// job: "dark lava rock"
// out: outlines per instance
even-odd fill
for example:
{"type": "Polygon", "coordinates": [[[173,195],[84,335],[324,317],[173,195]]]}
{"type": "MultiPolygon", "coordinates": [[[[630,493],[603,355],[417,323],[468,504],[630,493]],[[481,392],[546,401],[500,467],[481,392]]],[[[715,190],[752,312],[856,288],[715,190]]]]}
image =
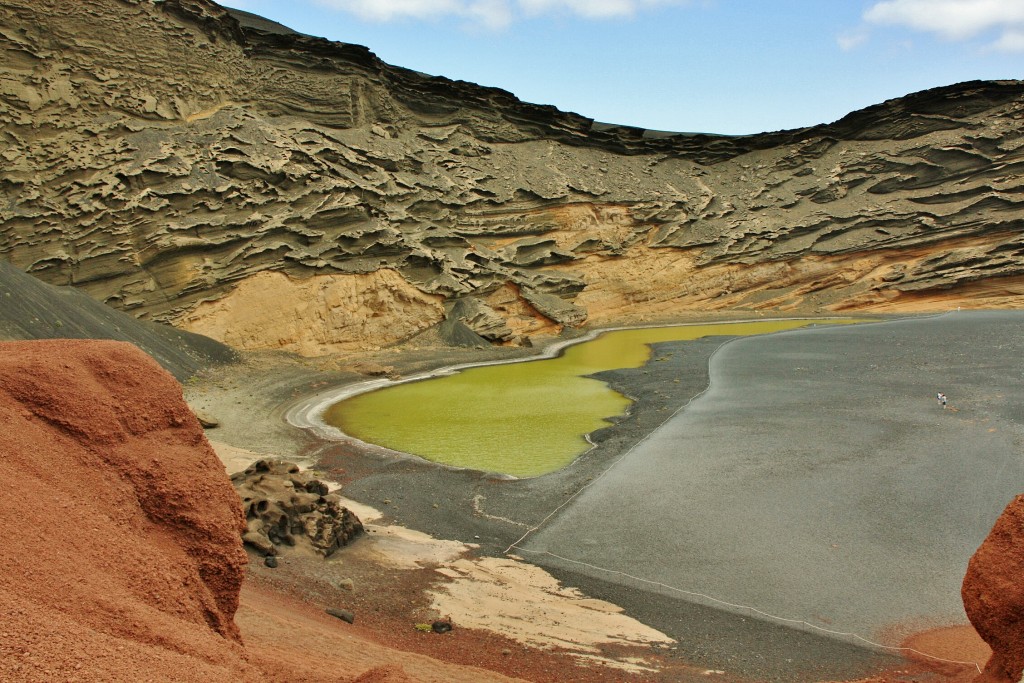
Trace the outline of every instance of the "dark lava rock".
{"type": "Polygon", "coordinates": [[[326,608],[326,613],[351,624],[354,623],[354,613],[348,610],[333,608],[326,608]]]}
{"type": "Polygon", "coordinates": [[[437,620],[432,623],[431,627],[434,633],[445,633],[449,632],[453,630],[453,626],[451,622],[446,620],[437,620]]]}
{"type": "Polygon", "coordinates": [[[261,460],[254,463],[247,469],[232,476],[232,482],[240,496],[247,521],[247,528],[242,537],[244,542],[263,554],[276,554],[278,547],[303,545],[326,557],[361,534],[363,530],[360,520],[340,502],[340,497],[330,493],[326,484],[303,472],[293,463],[277,460],[261,460]]]}

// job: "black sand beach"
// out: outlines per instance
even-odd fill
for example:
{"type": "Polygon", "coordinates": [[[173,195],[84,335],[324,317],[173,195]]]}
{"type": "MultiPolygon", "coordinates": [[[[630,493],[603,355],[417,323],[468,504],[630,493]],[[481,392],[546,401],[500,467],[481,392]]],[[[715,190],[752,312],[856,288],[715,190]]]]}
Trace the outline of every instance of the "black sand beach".
{"type": "MultiPolygon", "coordinates": [[[[711,389],[649,438],[524,543],[528,558],[548,568],[560,567],[637,591],[658,593],[768,621],[795,620],[797,627],[848,642],[866,639],[892,646],[914,629],[966,622],[958,590],[969,558],[1023,481],[1021,360],[1024,350],[1024,318],[1018,313],[957,313],[936,317],[839,328],[828,327],[734,340],[711,358],[711,389]],[[946,411],[935,400],[936,390],[952,396],[946,411]],[[639,582],[623,573],[658,583],[639,582]]],[[[686,626],[667,631],[681,638],[686,626]]],[[[660,628],[665,619],[647,618],[660,628]]],[[[624,594],[622,604],[638,603],[624,594]]]]}

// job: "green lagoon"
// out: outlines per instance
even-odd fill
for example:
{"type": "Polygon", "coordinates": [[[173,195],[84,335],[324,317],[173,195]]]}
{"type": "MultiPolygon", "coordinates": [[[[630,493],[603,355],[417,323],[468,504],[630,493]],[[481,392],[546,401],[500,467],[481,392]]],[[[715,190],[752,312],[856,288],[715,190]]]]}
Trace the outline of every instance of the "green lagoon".
{"type": "Polygon", "coordinates": [[[782,320],[633,329],[606,332],[592,340],[566,347],[559,357],[469,368],[452,375],[408,382],[353,396],[329,407],[323,417],[327,423],[360,440],[444,464],[525,477],[537,476],[561,469],[591,447],[584,435],[608,425],[610,419],[624,414],[631,401],[602,382],[584,376],[609,369],[638,368],[648,361],[651,343],[690,340],[711,335],[756,335],[824,323],[856,322],[854,320],[782,320]]]}

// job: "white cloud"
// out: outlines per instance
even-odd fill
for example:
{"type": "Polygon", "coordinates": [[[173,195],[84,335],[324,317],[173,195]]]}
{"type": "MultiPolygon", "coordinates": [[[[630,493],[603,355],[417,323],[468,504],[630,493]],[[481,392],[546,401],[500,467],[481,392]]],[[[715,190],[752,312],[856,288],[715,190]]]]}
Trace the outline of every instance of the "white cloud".
{"type": "Polygon", "coordinates": [[[1003,52],[1024,52],[1024,28],[1007,29],[1001,36],[992,46],[995,50],[1003,52]]]}
{"type": "Polygon", "coordinates": [[[846,51],[850,51],[865,43],[869,39],[869,34],[863,30],[857,30],[844,33],[837,36],[837,42],[841,50],[846,51]]]}
{"type": "Polygon", "coordinates": [[[567,11],[588,18],[595,18],[599,19],[630,16],[643,9],[660,5],[685,4],[679,0],[518,0],[518,4],[527,14],[532,15],[567,11]]]}
{"type": "Polygon", "coordinates": [[[477,0],[468,6],[466,15],[473,21],[491,29],[500,29],[512,23],[513,15],[510,8],[505,0],[477,0]]]}
{"type": "Polygon", "coordinates": [[[406,18],[419,19],[431,19],[445,17],[458,17],[492,28],[501,28],[510,24],[520,16],[540,16],[548,14],[571,14],[590,19],[605,19],[632,15],[647,8],[660,6],[689,4],[692,0],[315,0],[318,4],[355,15],[363,19],[374,21],[389,21],[406,18]]]}
{"type": "Polygon", "coordinates": [[[426,19],[450,14],[465,15],[468,11],[468,4],[462,0],[317,0],[318,4],[353,14],[361,18],[374,21],[389,21],[402,18],[426,19]]]}
{"type": "Polygon", "coordinates": [[[1024,3],[1020,0],[887,0],[877,2],[864,13],[864,20],[874,24],[902,26],[916,30],[933,33],[950,40],[966,40],[988,31],[997,30],[1001,35],[995,46],[1003,45],[1002,49],[1024,49],[1012,47],[1020,43],[1020,34],[1024,29],[1024,3]]]}

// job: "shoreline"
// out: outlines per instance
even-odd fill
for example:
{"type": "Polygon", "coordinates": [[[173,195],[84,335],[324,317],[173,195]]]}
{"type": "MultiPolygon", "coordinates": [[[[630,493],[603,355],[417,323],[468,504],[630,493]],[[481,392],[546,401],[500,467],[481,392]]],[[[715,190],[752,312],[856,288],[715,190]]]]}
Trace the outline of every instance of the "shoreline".
{"type": "MultiPolygon", "coordinates": [[[[440,466],[418,458],[409,459],[375,451],[359,443],[323,442],[291,426],[286,438],[298,446],[295,450],[314,470],[343,483],[347,497],[379,507],[385,512],[384,523],[403,525],[434,537],[478,544],[477,555],[503,558],[527,525],[531,526],[564,504],[568,493],[605,472],[627,447],[663,422],[666,404],[676,403],[675,410],[708,388],[708,358],[729,339],[717,338],[665,343],[666,347],[654,352],[646,367],[631,371],[607,371],[601,378],[632,387],[628,394],[635,402],[627,415],[614,425],[594,432],[594,447],[563,470],[531,479],[511,480],[480,472],[440,466]],[[659,384],[657,376],[668,374],[687,378],[687,382],[659,384]],[[658,355],[672,354],[673,362],[653,364],[658,355]],[[645,374],[648,367],[658,367],[659,373],[645,374]]],[[[294,361],[283,371],[292,380],[278,387],[278,398],[287,392],[293,400],[276,406],[277,416],[290,415],[296,406],[322,394],[314,391],[325,381],[340,381],[347,387],[374,382],[349,370],[333,368],[324,371],[324,361],[294,361]],[[295,396],[296,389],[314,389],[304,397],[295,396]]],[[[906,661],[842,644],[836,658],[839,668],[820,673],[834,679],[863,675],[906,661]]],[[[455,350],[458,355],[474,355],[478,358],[446,368],[534,360],[582,339],[560,340],[524,357],[521,349],[518,358],[493,357],[514,354],[455,350]]],[[[418,349],[395,364],[403,370],[414,369],[424,378],[447,367],[435,364],[451,357],[450,349],[418,349]]],[[[615,604],[632,603],[627,612],[650,624],[665,610],[664,596],[655,596],[647,609],[637,600],[638,594],[627,590],[623,600],[610,599],[615,604]]],[[[600,598],[617,592],[601,582],[562,568],[544,567],[567,585],[591,587],[600,598]]],[[[746,651],[764,674],[763,654],[728,639],[706,641],[717,643],[720,655],[710,654],[705,662],[733,661],[728,652],[746,651]]],[[[839,641],[817,642],[791,648],[811,666],[824,649],[839,641]]],[[[730,616],[714,628],[718,635],[752,631],[736,628],[746,620],[730,616]]],[[[880,322],[922,316],[872,317],[880,322]]],[[[385,351],[371,360],[397,360],[385,351]]],[[[671,630],[686,629],[687,623],[676,623],[671,630]]],[[[768,632],[786,628],[768,623],[768,632]]],[[[286,459],[295,459],[291,451],[279,454],[286,459]]],[[[720,319],[680,323],[728,322],[720,319]]],[[[763,634],[751,639],[753,643],[765,640],[763,634]]],[[[526,559],[529,564],[543,568],[544,564],[526,559]]],[[[591,330],[590,338],[607,330],[591,330]]],[[[710,608],[717,618],[724,613],[710,608]]],[[[812,320],[816,316],[792,316],[812,320]]],[[[773,675],[785,675],[780,668],[773,675]]],[[[208,436],[219,437],[215,430],[208,436]]]]}
{"type": "Polygon", "coordinates": [[[543,554],[530,558],[557,574],[561,568],[575,581],[610,582],[636,615],[644,592],[657,594],[645,622],[661,627],[666,621],[658,603],[674,592],[723,598],[739,612],[771,613],[836,635],[851,634],[892,648],[910,633],[894,629],[884,638],[879,631],[901,622],[910,630],[966,623],[958,593],[965,563],[1016,489],[1012,439],[1021,426],[1014,408],[1021,389],[1007,380],[1018,367],[1020,312],[986,312],[938,319],[912,318],[886,324],[803,330],[735,340],[712,365],[716,383],[714,391],[566,510],[526,546],[543,554]],[[935,411],[933,384],[955,390],[961,402],[956,411],[935,411]],[[979,349],[989,349],[982,367],[971,360],[979,349]],[[1006,471],[998,488],[992,473],[1006,471]]]}
{"type": "MultiPolygon", "coordinates": [[[[303,398],[286,407],[285,418],[288,423],[299,429],[312,431],[318,438],[330,441],[347,441],[368,449],[376,449],[397,456],[424,459],[414,454],[397,451],[360,440],[323,421],[322,415],[329,407],[348,398],[402,384],[449,376],[468,369],[491,366],[530,362],[558,358],[566,348],[591,341],[604,334],[616,331],[751,323],[769,320],[781,321],[804,320],[846,320],[857,316],[817,316],[799,315],[792,316],[727,319],[713,321],[695,321],[659,324],[627,325],[595,328],[578,337],[553,340],[541,347],[538,353],[524,357],[466,362],[440,366],[434,369],[394,378],[387,377],[344,384],[303,398]]],[[[436,462],[427,460],[438,466],[465,469],[436,462]]],[[[583,436],[589,441],[589,433],[583,436]]],[[[585,452],[576,457],[585,457],[585,452]]]]}

